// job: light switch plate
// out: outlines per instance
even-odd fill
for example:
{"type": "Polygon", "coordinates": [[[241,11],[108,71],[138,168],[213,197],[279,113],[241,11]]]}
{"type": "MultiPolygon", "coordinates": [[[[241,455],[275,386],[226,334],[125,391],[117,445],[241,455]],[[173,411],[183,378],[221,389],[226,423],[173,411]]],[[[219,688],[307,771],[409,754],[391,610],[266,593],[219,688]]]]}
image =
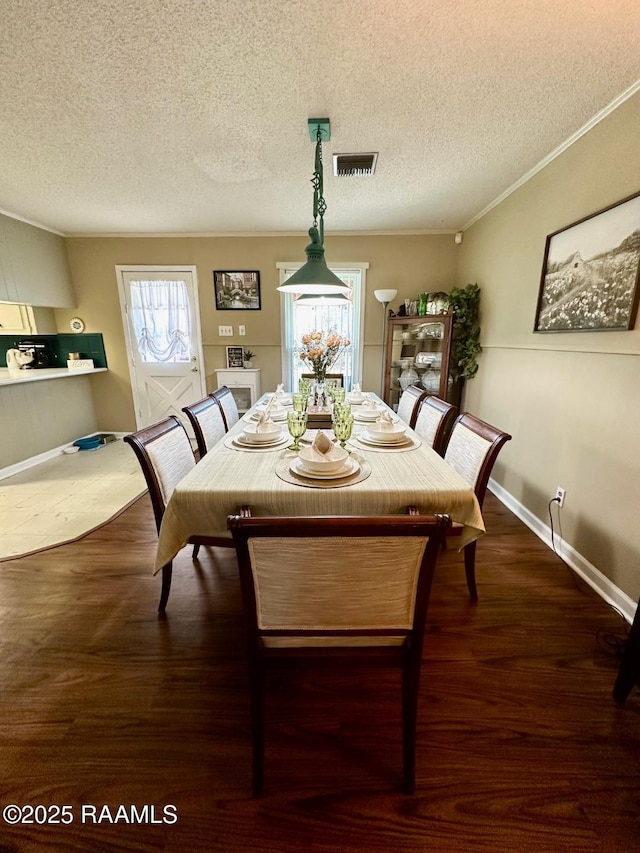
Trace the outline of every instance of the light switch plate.
{"type": "Polygon", "coordinates": [[[218,329],[219,336],[233,336],[233,326],[219,326],[218,329]]]}
{"type": "Polygon", "coordinates": [[[239,335],[241,336],[245,336],[246,334],[246,329],[245,325],[239,325],[238,330],[239,335]]]}

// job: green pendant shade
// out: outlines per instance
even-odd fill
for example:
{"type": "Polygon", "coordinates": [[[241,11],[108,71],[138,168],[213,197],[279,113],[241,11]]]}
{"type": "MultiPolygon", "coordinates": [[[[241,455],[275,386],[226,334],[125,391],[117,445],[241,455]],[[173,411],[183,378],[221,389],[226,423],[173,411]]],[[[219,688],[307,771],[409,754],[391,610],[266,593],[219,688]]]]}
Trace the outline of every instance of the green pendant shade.
{"type": "Polygon", "coordinates": [[[307,262],[282,285],[276,289],[283,292],[313,295],[349,293],[351,289],[329,270],[324,257],[324,212],[326,208],[323,191],[322,139],[330,139],[330,130],[329,119],[308,119],[310,137],[316,141],[315,170],[312,182],[314,189],[313,224],[308,233],[311,239],[305,250],[307,262]]]}

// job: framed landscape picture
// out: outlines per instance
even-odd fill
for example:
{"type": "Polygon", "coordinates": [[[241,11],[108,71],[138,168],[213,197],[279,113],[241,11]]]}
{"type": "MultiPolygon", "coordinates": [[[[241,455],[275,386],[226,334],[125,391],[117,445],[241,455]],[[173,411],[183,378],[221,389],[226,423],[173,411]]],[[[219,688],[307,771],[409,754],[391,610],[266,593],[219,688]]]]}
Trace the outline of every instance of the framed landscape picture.
{"type": "Polygon", "coordinates": [[[633,329],[638,306],[640,262],[640,192],[556,232],[547,237],[534,329],[539,332],[626,330],[633,329]]]}
{"type": "Polygon", "coordinates": [[[214,271],[213,275],[214,279],[215,301],[217,310],[260,310],[261,306],[260,291],[260,271],[214,271]]]}

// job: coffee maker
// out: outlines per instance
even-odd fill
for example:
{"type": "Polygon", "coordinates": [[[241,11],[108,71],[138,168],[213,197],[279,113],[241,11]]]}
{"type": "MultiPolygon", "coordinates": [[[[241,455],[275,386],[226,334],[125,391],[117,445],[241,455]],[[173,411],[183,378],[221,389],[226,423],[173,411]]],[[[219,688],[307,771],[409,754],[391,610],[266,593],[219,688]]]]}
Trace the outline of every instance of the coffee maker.
{"type": "Polygon", "coordinates": [[[31,356],[31,360],[21,365],[23,369],[33,369],[54,367],[57,359],[54,352],[42,341],[28,340],[18,342],[18,349],[23,355],[23,359],[27,356],[31,356]]]}

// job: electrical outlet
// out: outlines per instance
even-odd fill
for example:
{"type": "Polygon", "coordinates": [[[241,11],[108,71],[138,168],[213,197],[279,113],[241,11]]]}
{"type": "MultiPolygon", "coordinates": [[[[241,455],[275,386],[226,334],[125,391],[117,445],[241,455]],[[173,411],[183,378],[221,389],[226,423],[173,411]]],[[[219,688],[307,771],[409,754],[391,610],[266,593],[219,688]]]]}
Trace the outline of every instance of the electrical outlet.
{"type": "Polygon", "coordinates": [[[233,326],[218,326],[218,332],[219,336],[233,336],[233,326]]]}
{"type": "Polygon", "coordinates": [[[563,508],[566,492],[565,488],[558,486],[556,492],[554,500],[558,503],[559,508],[563,508]]]}
{"type": "Polygon", "coordinates": [[[245,325],[239,325],[238,330],[239,335],[241,336],[245,336],[246,334],[246,329],[245,325]]]}

